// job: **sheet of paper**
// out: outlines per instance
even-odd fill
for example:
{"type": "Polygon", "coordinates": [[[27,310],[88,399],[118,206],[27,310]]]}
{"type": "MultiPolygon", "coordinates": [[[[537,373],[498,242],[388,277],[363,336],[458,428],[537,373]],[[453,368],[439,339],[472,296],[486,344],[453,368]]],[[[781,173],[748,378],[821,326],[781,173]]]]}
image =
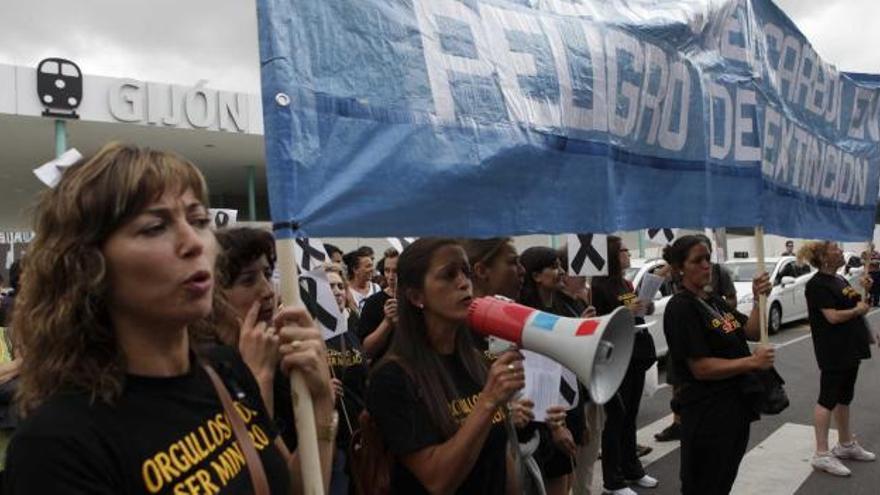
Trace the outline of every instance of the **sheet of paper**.
{"type": "Polygon", "coordinates": [[[660,276],[649,273],[646,273],[641,280],[641,284],[639,289],[638,298],[646,303],[646,304],[652,301],[655,295],[665,280],[665,278],[660,276]]]}
{"type": "Polygon", "coordinates": [[[546,411],[550,406],[565,405],[560,395],[560,385],[562,370],[561,364],[539,354],[525,350],[520,350],[524,356],[525,380],[525,386],[521,397],[531,400],[534,404],[534,414],[536,422],[544,422],[546,418],[546,411]]]}

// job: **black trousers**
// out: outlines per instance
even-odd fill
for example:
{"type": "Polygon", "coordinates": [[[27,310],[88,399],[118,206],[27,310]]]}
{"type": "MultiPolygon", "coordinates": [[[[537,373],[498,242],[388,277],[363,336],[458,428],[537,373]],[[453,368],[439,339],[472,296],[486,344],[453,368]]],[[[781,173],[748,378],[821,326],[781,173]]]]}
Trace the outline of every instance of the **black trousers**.
{"type": "Polygon", "coordinates": [[[616,396],[605,404],[606,420],[602,436],[602,459],[603,481],[605,490],[615,490],[627,487],[625,480],[638,479],[646,475],[636,450],[636,422],[645,380],[646,365],[635,360],[630,364],[616,396]]]}
{"type": "Polygon", "coordinates": [[[738,392],[733,390],[694,404],[689,404],[682,408],[681,417],[681,456],[680,475],[683,495],[725,495],[729,493],[735,481],[740,463],[746,451],[749,437],[751,417],[746,405],[738,392]]]}

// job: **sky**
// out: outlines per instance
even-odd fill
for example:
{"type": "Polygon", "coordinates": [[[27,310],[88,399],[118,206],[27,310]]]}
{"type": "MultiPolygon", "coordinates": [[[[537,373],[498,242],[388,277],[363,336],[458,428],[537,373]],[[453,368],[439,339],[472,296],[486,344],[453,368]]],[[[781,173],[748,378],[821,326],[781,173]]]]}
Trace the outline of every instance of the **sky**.
{"type": "MultiPolygon", "coordinates": [[[[34,66],[43,58],[57,56],[75,60],[85,73],[193,85],[205,78],[211,88],[259,93],[259,62],[255,0],[0,0],[0,63],[34,66]]],[[[844,71],[880,73],[880,0],[777,0],[777,4],[788,14],[811,42],[821,57],[844,71]]]]}

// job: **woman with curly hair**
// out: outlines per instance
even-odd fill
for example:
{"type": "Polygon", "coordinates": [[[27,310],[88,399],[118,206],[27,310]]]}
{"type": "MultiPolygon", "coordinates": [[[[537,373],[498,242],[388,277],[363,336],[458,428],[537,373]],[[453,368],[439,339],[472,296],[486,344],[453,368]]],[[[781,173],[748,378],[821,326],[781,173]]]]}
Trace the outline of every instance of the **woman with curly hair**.
{"type": "MultiPolygon", "coordinates": [[[[272,425],[253,375],[238,355],[230,354],[224,363],[202,361],[191,351],[189,327],[208,316],[212,308],[217,248],[207,210],[207,187],[195,165],[173,154],[110,143],[91,158],[68,168],[56,188],[43,192],[36,210],[35,237],[25,262],[14,322],[27,355],[22,364],[18,401],[26,418],[9,446],[5,493],[131,494],[205,491],[223,494],[284,493],[301,488],[298,456],[289,454],[272,425]]],[[[266,327],[279,334],[282,369],[301,371],[313,396],[317,426],[327,433],[319,444],[326,486],[333,447],[333,427],[321,428],[333,412],[333,399],[321,335],[304,309],[284,309],[266,327]]]]}
{"type": "MultiPolygon", "coordinates": [[[[829,241],[813,241],[805,244],[799,249],[798,258],[809,263],[819,271],[807,283],[805,292],[814,349],[820,373],[819,395],[814,410],[814,425],[816,440],[816,451],[811,461],[813,468],[838,476],[849,476],[852,472],[840,460],[875,461],[876,455],[860,446],[850,428],[850,404],[854,397],[854,390],[861,360],[870,358],[870,336],[863,317],[871,309],[857,290],[850,286],[846,279],[836,273],[845,264],[842,250],[836,243],[829,241]],[[832,416],[837,426],[839,443],[833,449],[828,449],[828,435],[832,416]]],[[[870,288],[870,277],[864,277],[863,282],[866,288],[870,288]]]]}

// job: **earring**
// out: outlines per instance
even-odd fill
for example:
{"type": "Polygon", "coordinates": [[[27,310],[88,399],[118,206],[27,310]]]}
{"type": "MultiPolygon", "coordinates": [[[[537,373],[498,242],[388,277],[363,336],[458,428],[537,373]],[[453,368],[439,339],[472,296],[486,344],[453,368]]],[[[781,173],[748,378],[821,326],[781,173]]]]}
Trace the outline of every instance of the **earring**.
{"type": "Polygon", "coordinates": [[[424,304],[419,304],[416,306],[420,309],[424,309],[424,304]]]}

